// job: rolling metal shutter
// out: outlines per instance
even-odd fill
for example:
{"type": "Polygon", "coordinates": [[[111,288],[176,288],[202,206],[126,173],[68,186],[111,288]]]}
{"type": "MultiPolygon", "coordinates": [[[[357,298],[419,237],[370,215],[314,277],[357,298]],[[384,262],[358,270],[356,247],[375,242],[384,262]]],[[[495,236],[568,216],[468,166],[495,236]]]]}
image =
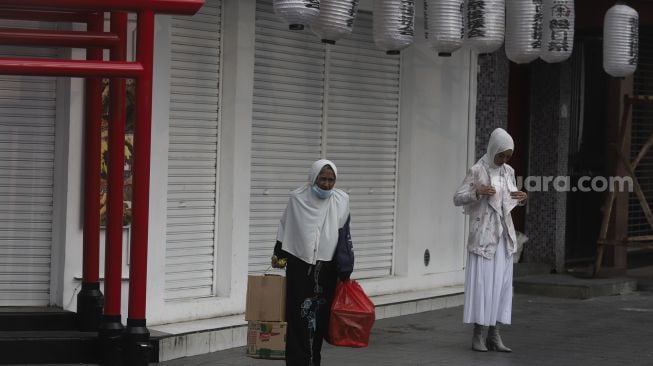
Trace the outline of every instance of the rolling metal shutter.
{"type": "Polygon", "coordinates": [[[388,56],[374,45],[372,34],[372,17],[370,13],[359,12],[355,25],[355,34],[340,41],[331,49],[328,75],[327,156],[336,163],[339,171],[338,187],[347,191],[350,195],[352,230],[356,259],[355,277],[364,278],[390,275],[392,270],[395,214],[396,169],[398,146],[398,137],[400,62],[399,56],[388,56]]]}
{"type": "MultiPolygon", "coordinates": [[[[649,96],[653,95],[653,31],[644,29],[640,34],[639,57],[639,62],[637,70],[634,76],[634,95],[642,95],[649,96]]],[[[635,158],[648,139],[653,133],[653,106],[649,105],[633,105],[632,119],[631,161],[635,158]]],[[[653,233],[635,194],[631,192],[629,200],[628,236],[634,236],[653,235],[653,233]]],[[[650,206],[653,206],[653,152],[649,150],[637,167],[635,173],[650,206]]]]}
{"type": "Polygon", "coordinates": [[[355,278],[379,277],[391,274],[394,236],[395,190],[398,132],[399,78],[399,57],[386,55],[375,47],[372,38],[372,18],[370,13],[359,12],[352,36],[338,41],[336,46],[323,45],[310,31],[291,31],[274,15],[269,1],[257,1],[257,15],[253,128],[252,133],[252,188],[251,192],[249,273],[260,273],[268,268],[278,224],[290,191],[305,183],[310,163],[323,156],[335,161],[339,170],[338,187],[350,193],[352,216],[352,235],[356,257],[355,278]]]}
{"type": "Polygon", "coordinates": [[[217,180],[219,117],[219,84],[221,32],[221,0],[209,0],[194,17],[173,16],[171,42],[170,139],[168,161],[168,176],[166,262],[166,300],[213,296],[216,257],[217,180]]]}
{"type": "Polygon", "coordinates": [[[268,268],[280,217],[286,205],[289,192],[306,182],[310,164],[321,157],[322,119],[324,84],[324,48],[309,31],[289,31],[287,25],[280,22],[272,10],[271,1],[257,1],[256,24],[255,64],[252,139],[250,225],[249,272],[261,272],[268,268]]]}
{"type": "MultiPolygon", "coordinates": [[[[53,192],[56,96],[56,78],[45,77],[8,76],[0,75],[0,306],[43,306],[49,303],[53,192]]],[[[46,49],[11,47],[0,47],[0,56],[57,58],[56,49],[46,49]]],[[[21,27],[36,28],[35,23],[0,22],[1,27],[21,27]]]]}

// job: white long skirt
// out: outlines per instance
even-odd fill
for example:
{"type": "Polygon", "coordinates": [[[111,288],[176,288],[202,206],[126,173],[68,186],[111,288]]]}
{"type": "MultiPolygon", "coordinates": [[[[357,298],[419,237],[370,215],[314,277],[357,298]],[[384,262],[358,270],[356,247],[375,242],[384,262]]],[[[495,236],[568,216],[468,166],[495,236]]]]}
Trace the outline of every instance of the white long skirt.
{"type": "Polygon", "coordinates": [[[506,256],[506,240],[510,240],[505,235],[501,235],[501,239],[498,245],[495,255],[491,260],[472,253],[468,253],[465,284],[465,295],[463,323],[475,323],[486,326],[494,326],[498,322],[505,324],[511,324],[511,318],[513,287],[513,263],[512,256],[506,256]]]}

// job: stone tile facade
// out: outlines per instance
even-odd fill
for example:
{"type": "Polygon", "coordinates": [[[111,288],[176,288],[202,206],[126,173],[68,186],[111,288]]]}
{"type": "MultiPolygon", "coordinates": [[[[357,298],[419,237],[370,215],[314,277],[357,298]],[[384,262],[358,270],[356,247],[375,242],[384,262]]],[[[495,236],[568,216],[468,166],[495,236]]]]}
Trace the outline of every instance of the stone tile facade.
{"type": "Polygon", "coordinates": [[[476,131],[475,150],[477,160],[485,153],[490,134],[496,127],[507,128],[509,62],[505,55],[503,48],[494,53],[486,55],[481,55],[478,60],[479,68],[477,83],[476,131]]]}
{"type": "MultiPolygon", "coordinates": [[[[571,63],[549,64],[537,60],[531,66],[531,117],[530,130],[529,173],[530,177],[566,176],[568,172],[571,86],[571,63]]],[[[554,265],[559,270],[564,269],[566,232],[567,192],[556,192],[551,185],[545,190],[529,192],[529,201],[526,220],[526,234],[530,239],[524,249],[524,262],[548,263],[554,265]]]]}

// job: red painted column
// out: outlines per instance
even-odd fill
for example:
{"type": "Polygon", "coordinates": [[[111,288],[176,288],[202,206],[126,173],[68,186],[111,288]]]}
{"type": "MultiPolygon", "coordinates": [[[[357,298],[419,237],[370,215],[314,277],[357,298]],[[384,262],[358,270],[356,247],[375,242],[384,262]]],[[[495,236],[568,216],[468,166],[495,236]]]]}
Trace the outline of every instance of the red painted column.
{"type": "MultiPolygon", "coordinates": [[[[99,254],[100,220],[100,127],[102,110],[101,99],[101,78],[86,78],[85,100],[84,171],[84,212],[83,235],[83,271],[82,288],[77,298],[78,325],[80,330],[87,331],[97,330],[99,325],[102,312],[103,299],[99,284],[99,254]]],[[[102,29],[102,13],[89,16],[87,27],[89,31],[98,31],[102,29]]],[[[87,60],[102,60],[102,49],[94,48],[87,50],[87,60]]]]}
{"type": "Polygon", "coordinates": [[[136,120],[134,142],[135,151],[134,156],[133,195],[133,224],[131,242],[131,252],[129,300],[129,319],[145,319],[147,268],[149,199],[152,101],[152,82],[154,27],[154,14],[150,11],[143,11],[138,14],[137,45],[137,61],[143,65],[142,77],[137,80],[136,89],[136,120]]]}
{"type": "MultiPolygon", "coordinates": [[[[101,359],[103,365],[123,365],[123,335],[124,327],[121,320],[122,256],[123,178],[124,172],[124,144],[126,109],[126,95],[125,78],[110,78],[110,98],[108,142],[107,215],[105,250],[105,293],[106,301],[103,319],[99,334],[101,359]]],[[[110,50],[110,61],[125,61],[127,46],[127,13],[113,12],[110,19],[110,29],[120,40],[116,46],[110,50]]]]}
{"type": "MultiPolygon", "coordinates": [[[[106,303],[104,312],[106,316],[118,316],[118,322],[121,312],[122,244],[123,188],[124,158],[124,145],[126,110],[126,83],[124,78],[111,78],[110,83],[110,108],[108,165],[107,219],[105,253],[105,293],[106,303]]],[[[127,13],[111,13],[111,31],[119,35],[122,40],[126,40],[127,30],[127,13]]],[[[112,49],[110,56],[111,61],[126,61],[126,41],[121,41],[118,46],[112,49]]]]}
{"type": "Polygon", "coordinates": [[[154,33],[154,13],[150,10],[138,12],[136,60],[143,66],[143,72],[136,84],[136,122],[134,136],[133,185],[133,216],[130,251],[130,271],[129,306],[126,333],[125,351],[129,360],[138,360],[136,364],[146,364],[149,348],[149,332],[146,326],[146,294],[148,242],[149,199],[152,108],[152,88],[154,33]]]}

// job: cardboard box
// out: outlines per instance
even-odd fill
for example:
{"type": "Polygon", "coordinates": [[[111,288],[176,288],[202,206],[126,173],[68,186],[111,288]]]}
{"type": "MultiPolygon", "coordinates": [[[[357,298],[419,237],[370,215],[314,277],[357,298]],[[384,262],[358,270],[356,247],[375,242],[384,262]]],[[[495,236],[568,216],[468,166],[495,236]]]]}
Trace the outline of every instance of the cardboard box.
{"type": "Polygon", "coordinates": [[[285,321],[286,278],[278,275],[250,275],[248,278],[245,319],[249,321],[260,320],[260,321],[279,322],[285,321]]]}
{"type": "Polygon", "coordinates": [[[285,359],[285,351],[287,322],[268,322],[255,320],[257,321],[248,321],[247,346],[246,354],[251,357],[265,359],[285,359]]]}

